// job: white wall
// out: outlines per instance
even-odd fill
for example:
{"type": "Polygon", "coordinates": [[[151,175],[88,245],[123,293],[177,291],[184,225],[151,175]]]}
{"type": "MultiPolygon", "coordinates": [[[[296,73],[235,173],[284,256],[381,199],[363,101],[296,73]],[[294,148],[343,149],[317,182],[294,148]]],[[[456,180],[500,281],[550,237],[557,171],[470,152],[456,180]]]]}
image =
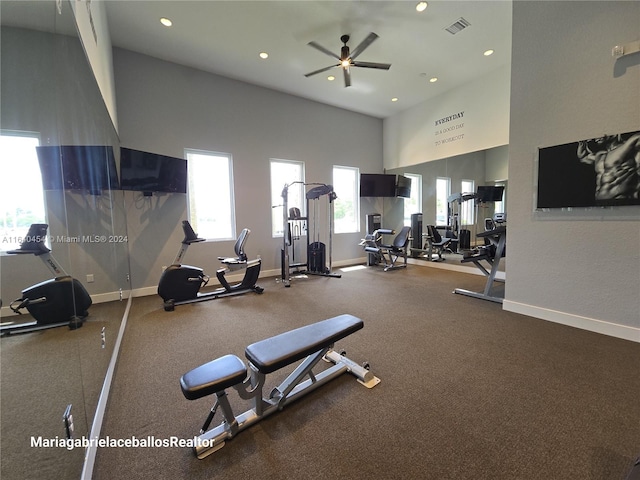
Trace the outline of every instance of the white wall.
{"type": "MultiPolygon", "coordinates": [[[[269,158],[305,161],[306,182],[332,183],[332,165],[356,166],[364,173],[382,173],[382,120],[240,82],[121,49],[114,49],[114,64],[121,142],[123,146],[182,158],[185,148],[230,153],[233,158],[237,233],[245,226],[253,230],[245,248],[249,257],[262,256],[264,271],[280,272],[280,249],[283,239],[271,237],[271,209],[269,158]]],[[[165,197],[128,203],[127,214],[133,289],[156,285],[163,266],[172,261],[182,239],[181,221],[187,218],[185,195],[173,194],[165,197]]],[[[201,266],[211,274],[220,266],[217,257],[232,255],[233,242],[211,242],[191,247],[184,262],[201,266]]],[[[362,234],[333,234],[333,261],[337,262],[365,257],[359,244],[362,234]]]]}
{"type": "Polygon", "coordinates": [[[612,46],[640,40],[640,2],[590,1],[543,2],[531,1],[515,1],[513,7],[513,17],[508,210],[509,239],[505,309],[634,340],[640,340],[640,207],[626,207],[627,221],[612,220],[619,217],[615,210],[566,213],[551,220],[534,214],[534,166],[537,147],[561,144],[611,133],[620,133],[640,129],[640,53],[616,61],[611,55],[612,46]]]}
{"type": "Polygon", "coordinates": [[[503,146],[497,147],[486,151],[486,158],[485,181],[490,182],[508,180],[508,172],[509,150],[508,145],[503,146]]]}
{"type": "Polygon", "coordinates": [[[85,52],[106,106],[116,130],[118,130],[117,112],[115,94],[115,86],[112,59],[112,44],[108,26],[106,10],[103,0],[84,1],[72,0],[70,2],[73,11],[77,27],[85,52]]]}
{"type": "Polygon", "coordinates": [[[509,106],[510,72],[509,66],[505,66],[478,79],[384,120],[384,165],[386,169],[391,169],[488,149],[507,144],[509,131],[509,106]]]}

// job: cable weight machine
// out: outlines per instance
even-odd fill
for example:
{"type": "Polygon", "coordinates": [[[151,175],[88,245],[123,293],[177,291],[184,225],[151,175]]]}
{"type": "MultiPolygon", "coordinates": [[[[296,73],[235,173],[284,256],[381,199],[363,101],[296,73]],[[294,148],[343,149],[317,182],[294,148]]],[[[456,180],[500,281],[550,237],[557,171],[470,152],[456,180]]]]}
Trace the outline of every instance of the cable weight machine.
{"type": "Polygon", "coordinates": [[[333,202],[337,197],[331,185],[316,183],[293,182],[284,186],[281,194],[283,201],[283,245],[281,251],[281,276],[284,286],[289,288],[292,269],[295,269],[293,273],[304,275],[316,275],[338,278],[342,275],[332,273],[332,243],[334,206],[333,202]],[[297,184],[301,184],[305,187],[314,186],[305,193],[307,218],[300,216],[299,208],[288,208],[288,191],[290,187],[297,184]],[[326,196],[328,203],[328,267],[327,263],[327,246],[321,242],[320,221],[320,198],[326,196]],[[295,240],[298,240],[305,228],[307,232],[306,261],[302,263],[297,263],[290,261],[295,259],[295,240]],[[292,236],[292,222],[294,231],[292,236]]]}

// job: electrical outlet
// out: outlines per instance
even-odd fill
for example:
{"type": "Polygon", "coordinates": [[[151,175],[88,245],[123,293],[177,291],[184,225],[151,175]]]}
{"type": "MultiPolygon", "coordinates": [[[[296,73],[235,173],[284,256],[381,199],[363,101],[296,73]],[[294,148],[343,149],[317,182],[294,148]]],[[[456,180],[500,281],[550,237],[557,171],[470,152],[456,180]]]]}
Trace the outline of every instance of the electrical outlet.
{"type": "Polygon", "coordinates": [[[94,281],[94,275],[92,274],[87,274],[86,278],[88,283],[93,283],[94,281]]]}

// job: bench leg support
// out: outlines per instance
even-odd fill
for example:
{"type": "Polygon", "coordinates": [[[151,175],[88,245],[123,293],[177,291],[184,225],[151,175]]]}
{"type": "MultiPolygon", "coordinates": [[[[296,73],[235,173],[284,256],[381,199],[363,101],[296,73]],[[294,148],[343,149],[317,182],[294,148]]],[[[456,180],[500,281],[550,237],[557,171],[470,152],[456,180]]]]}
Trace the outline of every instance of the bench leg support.
{"type": "Polygon", "coordinates": [[[206,420],[202,430],[208,428],[218,408],[220,409],[224,419],[222,423],[196,437],[195,454],[200,460],[222,448],[227,440],[232,439],[235,435],[304,395],[335,378],[348,372],[356,376],[357,380],[370,389],[381,381],[368,370],[328,347],[309,356],[278,386],[272,390],[268,398],[263,398],[263,388],[266,376],[250,364],[251,374],[248,379],[234,386],[241,398],[252,401],[254,407],[235,417],[225,391],[216,393],[217,399],[206,420]],[[321,359],[335,364],[317,373],[311,371],[321,359]]]}

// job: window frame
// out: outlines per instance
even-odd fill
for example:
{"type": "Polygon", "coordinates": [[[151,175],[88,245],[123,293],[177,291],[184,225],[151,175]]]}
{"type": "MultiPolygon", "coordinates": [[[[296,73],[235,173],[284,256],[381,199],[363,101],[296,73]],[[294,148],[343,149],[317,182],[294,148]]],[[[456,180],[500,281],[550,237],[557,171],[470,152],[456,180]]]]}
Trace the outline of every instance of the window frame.
{"type": "Polygon", "coordinates": [[[282,197],[282,192],[285,184],[291,186],[294,182],[298,182],[295,188],[299,189],[297,193],[300,198],[300,205],[293,204],[290,200],[292,196],[291,193],[291,187],[289,187],[288,203],[287,208],[298,207],[302,217],[306,217],[305,185],[304,187],[305,178],[305,165],[304,161],[276,158],[269,158],[269,173],[270,191],[272,203],[271,228],[272,238],[282,238],[284,234],[284,214],[281,209],[284,208],[282,197]],[[298,165],[300,168],[300,178],[291,182],[276,186],[274,182],[273,173],[273,164],[290,165],[298,165]],[[277,229],[275,225],[279,225],[277,229]]]}
{"type": "Polygon", "coordinates": [[[411,226],[411,215],[414,213],[422,213],[422,174],[404,173],[403,172],[403,176],[411,179],[411,194],[410,198],[404,198],[403,212],[404,218],[404,226],[411,226]],[[407,203],[413,200],[415,197],[418,211],[407,214],[407,203]]]}
{"type": "Polygon", "coordinates": [[[333,165],[332,170],[332,179],[334,191],[338,197],[334,200],[334,217],[333,219],[334,233],[339,234],[360,233],[361,228],[360,221],[360,199],[359,195],[360,187],[360,169],[356,167],[340,165],[333,165]],[[339,231],[335,228],[338,224],[335,217],[335,203],[340,201],[341,197],[340,193],[335,190],[335,178],[336,170],[349,171],[353,172],[355,177],[353,196],[353,200],[354,218],[352,223],[351,221],[349,230],[339,231]]]}
{"type": "MultiPolygon", "coordinates": [[[[24,228],[11,234],[4,227],[0,230],[2,233],[2,240],[0,243],[0,253],[4,253],[8,251],[19,247],[20,241],[12,242],[11,239],[16,240],[27,233],[29,226],[25,226],[24,228]]],[[[37,141],[37,146],[41,146],[41,133],[33,131],[24,131],[18,130],[0,129],[0,136],[5,137],[16,137],[33,139],[37,141]]],[[[43,216],[42,220],[38,219],[37,223],[43,223],[48,224],[48,212],[47,207],[46,194],[41,181],[27,182],[31,185],[38,185],[42,200],[42,208],[43,216]]],[[[41,172],[36,153],[36,163],[41,176],[41,172]]],[[[5,207],[4,201],[2,202],[3,210],[5,207]]],[[[5,178],[10,178],[10,175],[5,175],[5,178]]],[[[46,242],[48,245],[48,238],[46,242]]]]}
{"type": "MultiPolygon", "coordinates": [[[[476,221],[475,214],[475,202],[468,201],[461,204],[460,215],[459,221],[461,226],[471,226],[475,225],[476,221]]],[[[475,181],[470,179],[461,179],[461,193],[475,193],[476,189],[475,181]],[[471,188],[464,189],[464,185],[466,183],[471,184],[471,188]]]]}
{"type": "Polygon", "coordinates": [[[451,177],[442,177],[438,176],[436,179],[436,198],[435,225],[438,226],[438,196],[438,186],[439,180],[444,180],[446,183],[446,191],[444,197],[445,204],[444,206],[445,212],[444,225],[449,225],[449,205],[448,198],[451,194],[451,177]]]}
{"type": "MultiPolygon", "coordinates": [[[[187,163],[187,174],[188,178],[187,187],[187,215],[194,229],[198,234],[203,236],[208,241],[215,242],[235,240],[237,235],[236,224],[234,179],[233,158],[232,154],[224,152],[190,148],[185,148],[184,152],[187,163]],[[229,192],[230,224],[230,236],[218,237],[212,237],[208,235],[206,231],[199,231],[197,222],[194,222],[193,215],[197,215],[192,210],[192,202],[196,201],[192,196],[192,174],[193,168],[188,168],[193,159],[189,159],[190,155],[207,156],[227,159],[229,192]]],[[[210,180],[219,182],[219,178],[210,180]]]]}

